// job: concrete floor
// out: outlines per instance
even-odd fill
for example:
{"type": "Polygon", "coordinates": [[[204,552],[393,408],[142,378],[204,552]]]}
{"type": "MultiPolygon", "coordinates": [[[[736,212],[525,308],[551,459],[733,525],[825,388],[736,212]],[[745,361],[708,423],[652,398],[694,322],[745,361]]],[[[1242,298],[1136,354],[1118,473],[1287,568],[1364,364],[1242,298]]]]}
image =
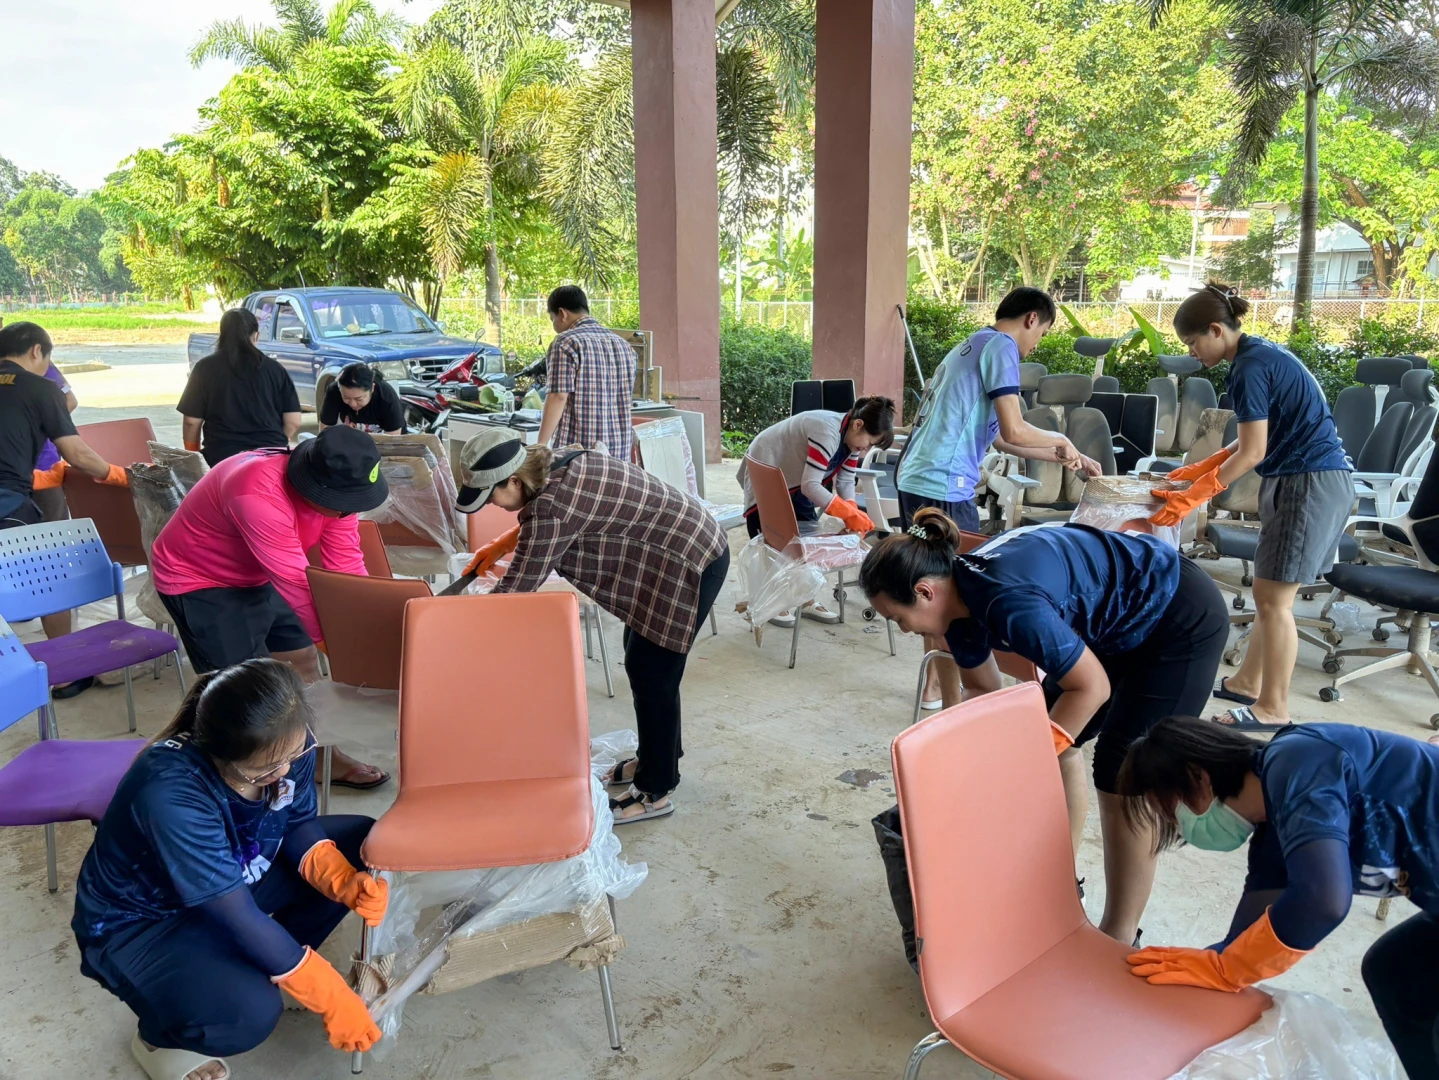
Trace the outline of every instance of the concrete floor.
{"type": "MultiPolygon", "coordinates": [[[[899,1076],[912,1044],[931,1030],[917,978],[905,963],[869,819],[894,802],[887,744],[909,720],[920,642],[901,637],[899,657],[889,658],[881,626],[803,624],[797,669],[786,669],[787,635],[773,634],[759,651],[733,604],[733,576],[718,606],[720,635],[700,637],[685,681],[685,774],[673,817],[621,830],[626,857],[649,864],[649,879],[618,913],[629,947],[612,970],[625,1051],[609,1051],[595,976],[557,964],[446,996],[411,1001],[398,1044],[385,1061],[372,1061],[365,1074],[383,1078],[754,1078],[774,1076],[835,1079],[899,1076]],[[868,789],[839,778],[860,768],[882,774],[868,789]]],[[[127,1050],[135,1020],[119,1001],[80,975],[72,932],[73,880],[93,833],[89,824],[59,826],[61,891],[46,893],[41,829],[0,830],[0,876],[12,883],[0,893],[0,967],[9,972],[0,1017],[0,1078],[142,1077],[127,1050]]],[[[1186,849],[1165,857],[1144,922],[1146,944],[1204,945],[1222,937],[1244,878],[1245,858],[1186,849]]],[[[1297,720],[1358,722],[1422,738],[1438,705],[1421,679],[1396,671],[1347,687],[1343,704],[1320,704],[1319,651],[1301,644],[1292,702],[1297,720]]],[[[1276,985],[1314,991],[1372,1016],[1359,973],[1360,957],[1383,930],[1373,900],[1357,900],[1345,925],[1276,985]]],[[[267,1044],[230,1062],[236,1078],[339,1078],[348,1075],[348,1057],[329,1048],[316,1017],[288,1012],[267,1044]]],[[[103,688],[58,706],[61,732],[68,737],[125,738],[123,688],[103,688]]],[[[617,697],[606,698],[598,660],[588,664],[592,731],[633,726],[628,688],[617,669],[617,697]]],[[[141,733],[152,734],[172,714],[178,699],[173,670],[162,681],[136,680],[141,733]]],[[[1086,907],[1097,919],[1105,891],[1094,811],[1077,872],[1088,879],[1086,907]]],[[[953,1051],[940,1051],[925,1063],[928,1080],[991,1076],[953,1051]]],[[[381,814],[392,794],[336,791],[333,810],[381,814]]],[[[7,759],[35,737],[28,722],[0,734],[0,760],[7,759]]],[[[352,918],[328,943],[325,953],[338,962],[358,936],[352,918]]],[[[729,464],[707,470],[712,500],[735,490],[729,464]]],[[[1408,901],[1396,901],[1389,925],[1413,913],[1408,901]]],[[[609,618],[610,641],[618,655],[618,629],[609,618]]],[[[150,407],[158,422],[177,414],[150,407]]]]}

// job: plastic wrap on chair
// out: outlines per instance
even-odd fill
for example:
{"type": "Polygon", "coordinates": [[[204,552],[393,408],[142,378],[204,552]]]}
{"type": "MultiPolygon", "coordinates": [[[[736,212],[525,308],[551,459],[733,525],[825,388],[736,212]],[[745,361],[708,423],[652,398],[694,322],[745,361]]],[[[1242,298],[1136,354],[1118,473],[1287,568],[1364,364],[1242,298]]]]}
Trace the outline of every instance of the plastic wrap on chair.
{"type": "MultiPolygon", "coordinates": [[[[432,546],[438,550],[436,565],[442,567],[448,557],[465,549],[464,528],[455,507],[457,492],[447,464],[424,446],[402,446],[419,452],[402,455],[382,453],[381,469],[389,485],[389,498],[378,509],[360,515],[379,524],[387,545],[396,555],[396,568],[405,573],[407,548],[432,546]]],[[[418,572],[425,574],[440,572],[426,563],[418,572]]],[[[393,444],[382,444],[382,451],[397,449],[393,444]]]]}
{"type": "Polygon", "coordinates": [[[601,777],[620,756],[632,755],[637,744],[633,732],[614,732],[593,741],[591,751],[594,833],[588,850],[574,858],[538,865],[448,872],[386,873],[391,885],[389,905],[383,923],[371,933],[371,963],[358,965],[358,986],[384,1036],[374,1051],[381,1059],[394,1044],[401,1026],[404,1002],[415,993],[438,993],[474,984],[507,972],[567,958],[581,968],[609,961],[624,943],[616,935],[604,897],[628,898],[647,877],[647,864],[624,861],[601,777]]]}
{"type": "Polygon", "coordinates": [[[1070,522],[1111,531],[1137,531],[1152,534],[1178,550],[1181,538],[1181,526],[1159,526],[1147,521],[1164,503],[1150,493],[1154,490],[1184,490],[1190,483],[1130,477],[1105,476],[1089,479],[1070,522]]]}
{"type": "MultiPolygon", "coordinates": [[[[784,611],[792,611],[818,598],[825,584],[824,572],[820,567],[770,547],[761,535],[751,539],[740,552],[738,558],[738,601],[735,610],[748,612],[752,625],[761,626],[784,611]]],[[[830,540],[843,538],[825,537],[816,539],[830,540]]]]}
{"type": "MultiPolygon", "coordinates": [[[[346,685],[325,679],[310,685],[306,690],[306,698],[313,713],[312,729],[319,745],[336,747],[356,757],[393,773],[397,769],[398,691],[346,685]]],[[[318,781],[320,768],[317,761],[316,775],[318,781]]]]}
{"type": "Polygon", "coordinates": [[[156,465],[169,466],[183,494],[187,494],[190,490],[208,470],[208,464],[201,453],[183,449],[178,449],[153,441],[147,444],[153,461],[156,465]]]}
{"type": "MultiPolygon", "coordinates": [[[[185,492],[170,465],[137,463],[130,468],[130,489],[140,527],[142,545],[148,563],[155,538],[177,510],[185,492]]],[[[135,602],[142,612],[157,625],[170,622],[172,618],[157,595],[151,575],[147,574],[142,581],[135,602]]],[[[151,449],[163,451],[170,449],[151,442],[151,449]]]]}
{"type": "Polygon", "coordinates": [[[682,417],[674,416],[635,425],[633,431],[645,469],[692,495],[697,495],[698,488],[692,452],[682,417]],[[678,473],[681,461],[685,478],[684,485],[675,482],[679,477],[668,475],[672,471],[678,473]],[[679,460],[668,461],[672,454],[679,460]]]}
{"type": "Polygon", "coordinates": [[[1252,1026],[1207,1050],[1168,1080],[1297,1080],[1320,1076],[1329,1080],[1403,1080],[1404,1073],[1378,1021],[1343,1008],[1318,995],[1261,987],[1273,997],[1274,1003],[1252,1026]]]}

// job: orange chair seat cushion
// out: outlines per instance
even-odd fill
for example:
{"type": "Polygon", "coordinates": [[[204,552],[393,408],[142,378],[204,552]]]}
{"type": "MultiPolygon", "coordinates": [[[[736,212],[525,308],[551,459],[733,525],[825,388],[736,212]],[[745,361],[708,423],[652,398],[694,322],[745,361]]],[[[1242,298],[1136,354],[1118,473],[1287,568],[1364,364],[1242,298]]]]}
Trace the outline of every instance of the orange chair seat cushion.
{"type": "Polygon", "coordinates": [[[371,868],[401,871],[440,871],[538,864],[571,858],[585,852],[593,837],[594,817],[590,776],[580,776],[488,781],[402,789],[392,807],[374,824],[362,848],[363,860],[371,868]]]}
{"type": "Polygon", "coordinates": [[[942,1034],[972,1058],[1002,1076],[1027,1080],[1092,1080],[1163,1080],[1180,1070],[1203,1051],[1252,1025],[1272,1002],[1267,994],[1251,989],[1235,995],[1191,987],[1155,986],[1132,975],[1124,957],[1134,950],[1086,924],[1016,974],[953,1015],[936,1023],[942,1034]]]}

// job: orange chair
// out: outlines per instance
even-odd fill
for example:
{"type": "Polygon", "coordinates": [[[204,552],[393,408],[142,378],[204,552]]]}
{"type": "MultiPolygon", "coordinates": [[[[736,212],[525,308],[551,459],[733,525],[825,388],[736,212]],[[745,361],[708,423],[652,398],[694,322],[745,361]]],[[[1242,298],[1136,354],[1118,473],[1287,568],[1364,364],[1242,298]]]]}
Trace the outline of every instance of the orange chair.
{"type": "Polygon", "coordinates": [[[1124,958],[1133,948],[1110,938],[1089,923],[1077,896],[1067,811],[1041,690],[1029,683],[972,699],[904,730],[892,742],[892,759],[913,898],[922,987],[937,1031],[915,1046],[904,1077],[916,1080],[924,1056],[947,1041],[985,1068],[1014,1080],[1160,1080],[1175,1073],[1205,1049],[1250,1026],[1271,1003],[1267,995],[1254,989],[1231,994],[1190,987],[1154,986],[1132,975],[1124,958]]]}
{"type": "Polygon", "coordinates": [[[430,585],[421,579],[351,575],[311,566],[306,572],[328,654],[331,678],[336,682],[378,689],[398,690],[400,686],[402,631],[405,606],[410,599],[431,597],[430,585]]]}
{"type": "MultiPolygon", "coordinates": [[[[358,523],[359,538],[363,559],[368,575],[375,578],[391,578],[393,575],[379,525],[372,520],[362,519],[358,523]]],[[[323,568],[319,544],[307,551],[307,559],[312,567],[323,568]]]]}
{"type": "MultiPolygon", "coordinates": [[[[126,567],[147,565],[148,561],[132,494],[126,489],[97,483],[78,470],[67,470],[63,486],[71,518],[92,518],[106,551],[112,560],[126,567]]],[[[148,444],[156,438],[151,422],[147,417],[78,425],[77,433],[97,454],[108,462],[126,467],[136,463],[150,463],[152,459],[148,444]]]]}
{"type": "MultiPolygon", "coordinates": [[[[801,535],[792,500],[782,470],[747,456],[746,465],[765,543],[771,548],[812,565],[826,574],[837,573],[837,582],[834,593],[839,605],[840,622],[844,620],[846,591],[845,570],[858,567],[867,553],[862,547],[853,550],[828,548],[821,545],[805,543],[811,538],[801,535]]],[[[799,611],[794,611],[795,622],[788,667],[795,667],[801,618],[799,611]]],[[[896,655],[893,625],[886,619],[891,657],[896,655]]],[[[865,617],[873,618],[872,608],[865,617]]],[[[757,642],[759,628],[755,627],[757,642]]]]}
{"type": "MultiPolygon", "coordinates": [[[[405,606],[399,722],[399,792],[393,805],[373,826],[361,850],[365,863],[374,869],[397,871],[462,870],[538,864],[571,858],[587,850],[594,828],[585,679],[579,641],[577,599],[566,592],[414,599],[405,606]],[[468,683],[438,674],[437,657],[484,656],[486,669],[497,674],[479,695],[468,683]]],[[[613,1048],[620,1049],[607,966],[600,967],[600,982],[613,1048]]],[[[362,958],[369,959],[368,929],[362,941],[362,958]]]]}

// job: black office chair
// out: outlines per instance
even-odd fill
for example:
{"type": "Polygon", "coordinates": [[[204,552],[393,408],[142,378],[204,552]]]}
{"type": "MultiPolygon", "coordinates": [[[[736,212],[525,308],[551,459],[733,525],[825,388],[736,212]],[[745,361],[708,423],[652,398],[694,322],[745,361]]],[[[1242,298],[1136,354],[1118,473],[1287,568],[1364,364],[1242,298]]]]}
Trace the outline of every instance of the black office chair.
{"type": "Polygon", "coordinates": [[[846,414],[854,405],[857,398],[853,379],[833,379],[829,380],[809,380],[797,381],[792,384],[791,416],[805,411],[823,410],[846,414]]]}
{"type": "Polygon", "coordinates": [[[1399,400],[1403,376],[1415,369],[1412,361],[1405,358],[1364,358],[1356,364],[1355,379],[1357,384],[1342,389],[1334,402],[1332,413],[1343,447],[1352,459],[1357,458],[1367,439],[1377,424],[1386,405],[1392,400],[1399,400]]]}

